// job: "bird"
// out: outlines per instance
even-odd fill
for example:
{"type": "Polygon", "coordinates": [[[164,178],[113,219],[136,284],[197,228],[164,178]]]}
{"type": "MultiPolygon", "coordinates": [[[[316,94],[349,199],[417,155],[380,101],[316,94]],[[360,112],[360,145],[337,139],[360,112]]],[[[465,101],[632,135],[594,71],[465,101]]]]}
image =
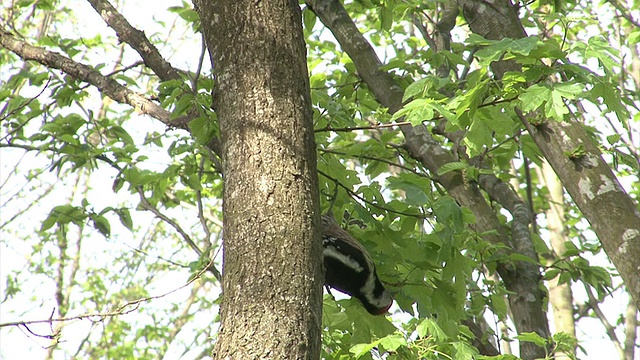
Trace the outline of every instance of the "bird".
{"type": "Polygon", "coordinates": [[[393,299],[380,280],[376,272],[375,264],[366,249],[352,236],[338,225],[331,215],[325,214],[322,218],[322,232],[323,260],[325,271],[325,284],[335,289],[358,299],[369,313],[373,315],[382,315],[386,313],[393,303],[393,299]]]}

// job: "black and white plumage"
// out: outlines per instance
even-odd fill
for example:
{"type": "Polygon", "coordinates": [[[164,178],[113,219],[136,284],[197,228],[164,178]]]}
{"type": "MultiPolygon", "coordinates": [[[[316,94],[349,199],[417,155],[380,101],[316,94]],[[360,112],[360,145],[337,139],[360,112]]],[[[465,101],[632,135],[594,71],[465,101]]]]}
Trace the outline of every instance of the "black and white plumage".
{"type": "Polygon", "coordinates": [[[379,279],[373,261],[365,248],[347,232],[340,227],[330,215],[322,215],[322,221],[323,231],[322,236],[325,273],[325,284],[358,299],[369,313],[379,315],[386,313],[394,301],[379,279]]]}

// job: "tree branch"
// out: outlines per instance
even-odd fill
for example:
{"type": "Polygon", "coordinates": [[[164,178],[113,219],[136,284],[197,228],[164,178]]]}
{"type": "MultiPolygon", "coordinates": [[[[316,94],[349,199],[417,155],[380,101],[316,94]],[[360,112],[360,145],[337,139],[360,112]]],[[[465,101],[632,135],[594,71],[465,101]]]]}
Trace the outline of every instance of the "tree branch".
{"type": "Polygon", "coordinates": [[[631,12],[630,9],[627,9],[622,6],[617,0],[605,0],[618,10],[619,15],[626,19],[628,21],[634,26],[639,29],[640,29],[640,22],[635,19],[631,16],[631,12]]]}
{"type": "Polygon", "coordinates": [[[73,77],[78,80],[86,82],[97,87],[104,95],[108,96],[118,102],[130,105],[135,108],[137,112],[148,115],[157,119],[168,126],[175,126],[175,124],[180,124],[181,128],[187,130],[187,122],[171,119],[171,113],[139,93],[133,91],[121,85],[116,81],[106,77],[96,70],[89,66],[74,61],[56,52],[45,50],[44,48],[32,46],[18,39],[6,32],[0,31],[0,45],[16,54],[25,60],[33,60],[47,67],[60,70],[73,77]]]}
{"type": "Polygon", "coordinates": [[[87,0],[96,11],[102,18],[116,33],[119,40],[131,46],[141,57],[144,61],[145,65],[152,69],[159,78],[164,81],[177,79],[181,78],[178,70],[175,68],[160,55],[159,51],[154,44],[149,41],[143,31],[136,29],[107,0],[87,0]]]}
{"type": "MultiPolygon", "coordinates": [[[[157,209],[154,205],[150,203],[146,197],[142,188],[137,186],[137,191],[139,195],[141,200],[140,205],[142,208],[151,212],[157,217],[165,222],[174,228],[181,236],[186,243],[197,253],[199,257],[203,257],[203,252],[198,246],[176,221],[172,219],[165,215],[157,209]]],[[[222,275],[213,264],[213,257],[211,257],[208,267],[216,279],[220,282],[222,282],[222,275]]]]}
{"type": "Polygon", "coordinates": [[[611,325],[602,311],[599,306],[600,301],[596,299],[589,285],[585,281],[584,286],[587,295],[589,299],[588,304],[603,325],[607,334],[612,342],[618,353],[621,359],[625,359],[625,353],[620,341],[617,336],[615,332],[615,327],[611,325]]]}

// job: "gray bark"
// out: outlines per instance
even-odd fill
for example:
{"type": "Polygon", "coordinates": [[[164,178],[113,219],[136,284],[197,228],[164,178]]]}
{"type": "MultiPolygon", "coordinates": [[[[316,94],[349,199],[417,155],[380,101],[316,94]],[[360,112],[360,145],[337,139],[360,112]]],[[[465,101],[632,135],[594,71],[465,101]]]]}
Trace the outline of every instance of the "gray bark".
{"type": "Polygon", "coordinates": [[[321,247],[318,230],[318,198],[316,160],[308,77],[300,11],[298,1],[209,1],[195,1],[201,20],[215,73],[214,107],[219,120],[222,143],[222,157],[225,181],[224,196],[224,254],[223,299],[221,307],[221,327],[213,355],[214,359],[319,359],[320,349],[321,304],[322,296],[321,247]]]}

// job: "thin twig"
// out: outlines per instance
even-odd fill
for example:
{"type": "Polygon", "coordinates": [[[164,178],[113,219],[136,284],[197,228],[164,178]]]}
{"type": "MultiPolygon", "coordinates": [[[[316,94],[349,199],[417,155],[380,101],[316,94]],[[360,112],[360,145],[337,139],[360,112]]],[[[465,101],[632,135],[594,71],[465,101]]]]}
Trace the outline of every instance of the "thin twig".
{"type": "Polygon", "coordinates": [[[611,325],[602,311],[599,306],[599,301],[595,297],[589,285],[585,281],[584,286],[587,295],[589,299],[588,304],[593,311],[604,327],[606,332],[614,346],[618,352],[621,359],[624,359],[624,350],[615,332],[615,327],[611,325]]]}
{"type": "Polygon", "coordinates": [[[619,11],[619,14],[637,28],[640,29],[640,22],[631,17],[629,9],[626,9],[615,0],[607,0],[605,1],[609,3],[619,11]]]}
{"type": "Polygon", "coordinates": [[[140,197],[141,203],[142,208],[151,212],[157,217],[162,220],[166,222],[170,225],[181,235],[184,240],[198,255],[198,256],[202,256],[202,251],[186,232],[182,228],[177,222],[162,213],[154,206],[149,201],[144,194],[144,192],[141,186],[138,186],[136,189],[140,197]]]}
{"type": "MultiPolygon", "coordinates": [[[[50,76],[46,83],[38,94],[33,97],[29,98],[25,103],[17,107],[11,111],[1,118],[0,117],[0,122],[1,122],[9,118],[16,113],[26,107],[32,102],[42,95],[48,87],[51,82],[51,78],[50,76]]],[[[25,126],[26,126],[29,121],[36,117],[32,117],[7,133],[0,141],[2,141],[21,130],[25,126]]]]}
{"type": "Polygon", "coordinates": [[[360,201],[367,204],[387,212],[393,213],[406,216],[415,217],[422,220],[426,219],[426,216],[420,214],[410,213],[394,210],[378,204],[368,200],[363,197],[355,192],[335,178],[332,177],[320,170],[318,170],[318,173],[330,180],[342,188],[352,197],[356,198],[360,201]]]}
{"type": "Polygon", "coordinates": [[[37,320],[19,321],[3,323],[0,323],[0,328],[11,326],[23,326],[31,324],[46,323],[63,322],[93,318],[100,318],[100,321],[107,317],[111,317],[115,316],[128,314],[138,309],[141,303],[165,297],[188,286],[196,280],[200,278],[203,273],[209,269],[213,262],[212,258],[210,263],[202,269],[192,278],[184,284],[179,287],[162,294],[158,295],[141,298],[136,300],[130,301],[114,310],[100,313],[85,314],[74,316],[57,318],[53,318],[37,320]]]}
{"type": "Polygon", "coordinates": [[[432,180],[432,178],[410,167],[400,164],[394,162],[390,160],[364,155],[354,155],[346,153],[331,149],[319,149],[320,152],[335,154],[337,155],[353,157],[359,159],[365,159],[384,163],[413,173],[419,176],[428,178],[432,180]]]}

